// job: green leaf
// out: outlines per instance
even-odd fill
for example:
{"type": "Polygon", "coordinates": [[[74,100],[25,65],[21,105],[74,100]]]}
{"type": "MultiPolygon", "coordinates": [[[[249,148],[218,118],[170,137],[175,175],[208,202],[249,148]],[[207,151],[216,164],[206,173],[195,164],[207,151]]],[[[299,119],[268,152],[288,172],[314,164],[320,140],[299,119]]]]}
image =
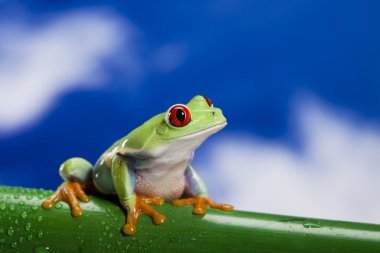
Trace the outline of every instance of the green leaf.
{"type": "Polygon", "coordinates": [[[192,207],[176,207],[166,204],[156,209],[167,216],[167,221],[161,225],[154,225],[147,216],[140,218],[137,228],[137,234],[133,236],[126,236],[122,234],[121,229],[125,221],[125,214],[115,199],[108,199],[92,196],[90,203],[81,203],[84,212],[81,217],[73,218],[66,203],[60,203],[54,208],[47,210],[40,207],[41,201],[50,195],[53,191],[1,186],[0,191],[0,252],[32,252],[36,253],[57,252],[65,253],[86,252],[92,253],[101,252],[212,252],[359,252],[380,252],[380,225],[302,218],[236,211],[228,212],[209,209],[205,216],[196,216],[191,213],[192,207]]]}

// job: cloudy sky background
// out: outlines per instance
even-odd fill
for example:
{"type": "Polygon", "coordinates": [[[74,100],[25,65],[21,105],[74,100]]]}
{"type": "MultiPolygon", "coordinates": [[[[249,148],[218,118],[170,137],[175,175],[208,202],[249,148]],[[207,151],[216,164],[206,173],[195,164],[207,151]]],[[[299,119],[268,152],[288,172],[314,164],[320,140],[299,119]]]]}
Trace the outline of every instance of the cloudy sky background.
{"type": "Polygon", "coordinates": [[[209,96],[217,107],[222,108],[229,122],[228,127],[208,140],[196,153],[194,166],[204,178],[214,199],[234,204],[237,209],[264,212],[376,223],[380,223],[380,88],[380,36],[378,32],[380,4],[375,1],[360,3],[348,1],[295,1],[284,3],[280,1],[203,1],[187,3],[124,3],[95,1],[92,5],[73,1],[57,3],[0,1],[0,184],[53,189],[61,182],[58,172],[59,164],[69,157],[80,156],[92,162],[111,144],[152,116],[166,110],[173,103],[185,103],[196,94],[209,96]]]}

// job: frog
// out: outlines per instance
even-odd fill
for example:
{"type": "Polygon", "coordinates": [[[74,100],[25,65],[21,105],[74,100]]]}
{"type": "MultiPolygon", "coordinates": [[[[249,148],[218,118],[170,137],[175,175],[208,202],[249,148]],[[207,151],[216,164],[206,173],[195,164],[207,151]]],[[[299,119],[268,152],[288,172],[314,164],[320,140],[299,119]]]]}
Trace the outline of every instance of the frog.
{"type": "Polygon", "coordinates": [[[227,121],[223,114],[221,109],[215,107],[208,97],[197,95],[186,104],[173,104],[167,111],[154,116],[109,147],[99,158],[94,166],[84,158],[74,157],[67,160],[59,166],[59,173],[64,181],[53,194],[42,202],[42,207],[49,210],[62,200],[69,205],[72,217],[79,217],[84,213],[78,201],[89,202],[89,192],[99,193],[103,196],[116,196],[121,206],[126,212],[126,221],[121,230],[126,235],[132,235],[136,233],[137,221],[141,215],[149,215],[155,225],[165,223],[166,216],[157,211],[153,206],[162,205],[167,201],[176,206],[193,205],[192,213],[196,215],[206,215],[206,208],[213,208],[225,211],[233,211],[233,205],[219,203],[209,198],[207,188],[201,177],[191,165],[195,151],[206,139],[226,126],[227,121]]]}

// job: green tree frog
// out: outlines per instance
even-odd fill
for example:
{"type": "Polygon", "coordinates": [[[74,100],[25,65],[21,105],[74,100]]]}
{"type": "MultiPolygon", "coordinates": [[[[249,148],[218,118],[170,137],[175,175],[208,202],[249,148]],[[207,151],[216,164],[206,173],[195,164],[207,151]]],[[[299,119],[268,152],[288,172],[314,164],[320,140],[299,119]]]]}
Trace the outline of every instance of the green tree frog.
{"type": "Polygon", "coordinates": [[[86,194],[90,188],[95,188],[97,192],[110,195],[117,195],[122,206],[127,212],[127,220],[122,229],[125,235],[135,234],[138,217],[143,214],[150,216],[155,224],[160,224],[164,222],[166,217],[155,210],[151,205],[162,205],[166,199],[176,206],[193,205],[193,214],[204,214],[206,206],[232,212],[233,206],[226,204],[216,203],[208,197],[208,192],[204,182],[199,175],[191,165],[195,150],[208,137],[226,126],[226,119],[219,108],[215,108],[209,99],[203,96],[196,96],[187,104],[175,104],[166,111],[153,117],[121,139],[117,141],[102,154],[94,166],[82,158],[71,158],[61,165],[59,172],[64,181],[54,194],[41,203],[43,208],[51,208],[58,202],[62,200],[68,203],[71,209],[71,213],[74,217],[82,215],[82,210],[78,202],[77,198],[84,202],[89,200],[86,194]]]}

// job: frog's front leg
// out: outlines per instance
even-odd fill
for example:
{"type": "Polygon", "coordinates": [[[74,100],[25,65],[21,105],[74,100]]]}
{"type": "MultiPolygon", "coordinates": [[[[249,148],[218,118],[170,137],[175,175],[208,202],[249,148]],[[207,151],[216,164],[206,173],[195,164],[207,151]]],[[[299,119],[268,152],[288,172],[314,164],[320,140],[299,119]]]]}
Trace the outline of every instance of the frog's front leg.
{"type": "Polygon", "coordinates": [[[159,197],[151,197],[139,195],[134,193],[135,179],[135,173],[132,169],[128,168],[126,159],[120,155],[116,154],[112,161],[112,177],[115,189],[121,204],[127,212],[127,221],[123,228],[123,232],[127,235],[133,235],[136,231],[136,227],[137,221],[140,215],[145,214],[151,217],[154,224],[161,224],[165,221],[166,217],[155,210],[149,205],[161,205],[164,203],[164,199],[159,197]]]}
{"type": "Polygon", "coordinates": [[[59,173],[65,181],[60,185],[54,194],[47,199],[42,202],[42,207],[46,209],[52,208],[60,201],[64,201],[69,204],[71,211],[72,216],[77,217],[82,215],[82,210],[77,200],[77,198],[84,202],[88,202],[89,198],[84,191],[85,186],[91,184],[91,179],[92,165],[87,161],[81,158],[71,158],[64,162],[59,169],[59,173]]]}
{"type": "Polygon", "coordinates": [[[176,206],[192,205],[194,206],[193,210],[193,214],[206,214],[206,207],[209,207],[219,209],[226,211],[233,211],[233,206],[226,204],[217,203],[208,197],[207,189],[203,181],[200,177],[198,173],[189,165],[185,172],[186,185],[185,188],[185,195],[189,196],[189,198],[179,199],[172,201],[172,204],[176,206]]]}

